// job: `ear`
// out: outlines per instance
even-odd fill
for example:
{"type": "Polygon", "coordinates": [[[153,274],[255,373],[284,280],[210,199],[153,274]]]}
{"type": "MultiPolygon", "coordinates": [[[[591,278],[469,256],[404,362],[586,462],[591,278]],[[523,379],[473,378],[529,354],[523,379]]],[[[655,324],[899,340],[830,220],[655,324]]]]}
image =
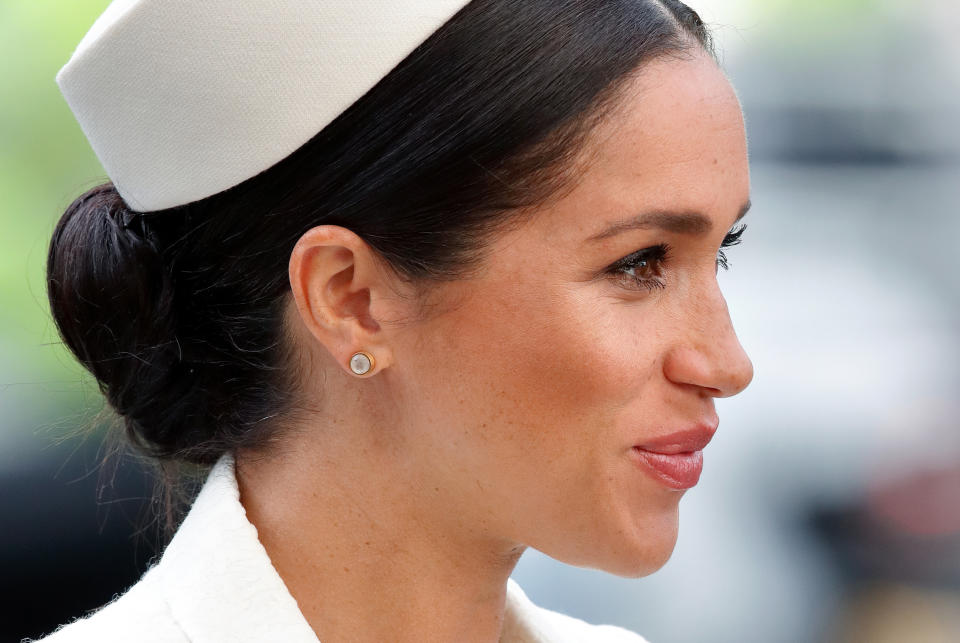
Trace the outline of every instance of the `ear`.
{"type": "Polygon", "coordinates": [[[374,250],[353,232],[340,226],[323,225],[311,229],[299,239],[292,252],[289,264],[289,279],[301,321],[349,375],[357,377],[350,367],[350,359],[357,351],[365,351],[374,357],[374,367],[362,377],[371,377],[393,363],[389,329],[381,325],[384,321],[403,317],[405,312],[398,309],[406,300],[398,296],[399,283],[395,276],[379,264],[374,250]]]}

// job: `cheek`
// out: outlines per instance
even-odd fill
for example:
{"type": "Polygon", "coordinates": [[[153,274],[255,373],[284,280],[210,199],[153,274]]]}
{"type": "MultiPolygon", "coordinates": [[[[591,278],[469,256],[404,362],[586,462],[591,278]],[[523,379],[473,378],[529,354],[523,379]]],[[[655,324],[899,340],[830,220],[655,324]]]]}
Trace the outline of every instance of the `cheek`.
{"type": "Polygon", "coordinates": [[[431,401],[417,407],[430,416],[419,416],[414,424],[427,430],[415,452],[431,458],[429,469],[438,482],[429,484],[451,489],[450,501],[490,528],[574,564],[585,563],[607,567],[656,559],[666,547],[675,519],[675,494],[666,494],[636,471],[626,454],[642,425],[660,412],[662,338],[655,329],[663,326],[655,307],[627,303],[604,294],[599,285],[558,288],[545,296],[543,287],[525,289],[518,283],[474,298],[428,330],[429,344],[409,353],[422,376],[414,376],[418,398],[431,401]],[[441,359],[444,354],[455,355],[457,360],[441,359]],[[595,557],[602,550],[610,560],[595,557]]]}
{"type": "Polygon", "coordinates": [[[453,340],[469,361],[463,371],[469,375],[465,396],[473,398],[472,412],[486,424],[485,434],[507,439],[515,449],[519,440],[526,450],[533,449],[549,458],[583,458],[588,452],[618,450],[625,436],[618,433],[618,417],[626,406],[634,413],[638,400],[648,394],[658,371],[658,337],[651,322],[649,332],[641,326],[641,311],[597,294],[603,285],[581,286],[579,291],[561,289],[544,296],[542,287],[526,290],[519,284],[495,297],[487,297],[483,307],[464,311],[464,316],[451,328],[453,340]]]}

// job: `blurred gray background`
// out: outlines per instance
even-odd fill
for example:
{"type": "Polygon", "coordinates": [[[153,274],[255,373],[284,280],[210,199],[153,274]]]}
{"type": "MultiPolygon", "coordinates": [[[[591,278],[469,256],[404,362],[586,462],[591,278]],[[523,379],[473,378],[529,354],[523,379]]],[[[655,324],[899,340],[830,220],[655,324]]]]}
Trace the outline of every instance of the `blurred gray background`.
{"type": "MultiPolygon", "coordinates": [[[[754,206],[742,245],[728,251],[733,268],[720,276],[740,338],[755,364],[755,380],[741,396],[718,402],[721,428],[707,451],[702,479],[681,501],[680,535],[674,555],[661,571],[640,580],[566,566],[530,550],[513,575],[535,602],[594,622],[621,623],[657,643],[960,642],[960,273],[957,269],[960,238],[960,6],[953,0],[886,1],[880,0],[694,0],[691,4],[713,25],[724,64],[744,104],[752,157],[754,206]]],[[[43,257],[54,223],[73,197],[105,177],[54,84],[53,77],[108,0],[8,0],[0,4],[0,423],[0,610],[0,641],[35,635],[102,603],[135,579],[152,552],[143,537],[132,537],[150,485],[134,464],[106,474],[96,469],[100,441],[71,435],[101,407],[100,394],[58,343],[45,303],[43,257]],[[113,480],[98,496],[98,481],[113,480]]]]}

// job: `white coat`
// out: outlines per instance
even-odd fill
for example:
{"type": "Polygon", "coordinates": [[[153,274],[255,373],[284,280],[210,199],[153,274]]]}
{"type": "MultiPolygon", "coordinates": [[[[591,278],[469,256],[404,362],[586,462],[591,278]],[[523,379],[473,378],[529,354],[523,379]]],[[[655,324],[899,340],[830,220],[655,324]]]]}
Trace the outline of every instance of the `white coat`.
{"type": "MultiPolygon", "coordinates": [[[[270,560],[240,502],[232,454],[227,453],[214,465],[193,505],[161,557],[129,590],[92,613],[63,626],[41,640],[45,643],[225,643],[320,643],[270,560]]],[[[501,643],[647,643],[642,637],[626,629],[609,625],[592,625],[578,619],[534,605],[514,580],[509,578],[501,643]]]]}

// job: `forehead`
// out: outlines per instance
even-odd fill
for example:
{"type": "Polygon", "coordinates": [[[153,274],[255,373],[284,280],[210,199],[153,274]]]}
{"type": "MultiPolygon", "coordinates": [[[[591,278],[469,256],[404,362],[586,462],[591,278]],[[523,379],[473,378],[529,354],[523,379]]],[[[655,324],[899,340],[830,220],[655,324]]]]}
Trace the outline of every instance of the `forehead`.
{"type": "Polygon", "coordinates": [[[700,212],[712,218],[729,218],[731,223],[749,196],[749,172],[743,118],[736,94],[723,73],[706,53],[696,53],[682,58],[666,57],[650,63],[624,86],[613,110],[590,135],[585,143],[577,186],[557,204],[558,214],[574,218],[578,228],[593,230],[606,219],[656,209],[700,212]],[[590,203],[589,216],[585,216],[583,203],[590,203]]]}

